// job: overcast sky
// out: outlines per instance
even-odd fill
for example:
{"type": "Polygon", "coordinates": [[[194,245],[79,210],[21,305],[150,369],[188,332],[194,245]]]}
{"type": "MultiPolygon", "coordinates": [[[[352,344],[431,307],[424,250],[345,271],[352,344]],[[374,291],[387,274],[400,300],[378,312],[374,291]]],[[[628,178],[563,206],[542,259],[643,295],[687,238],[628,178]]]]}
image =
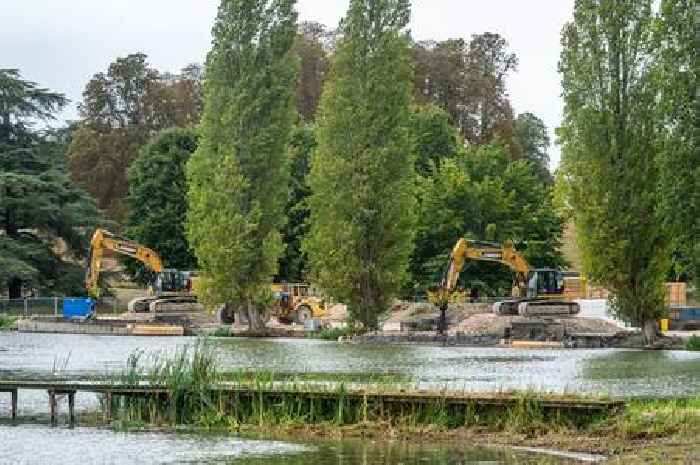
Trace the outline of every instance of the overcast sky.
{"type": "MultiPolygon", "coordinates": [[[[71,105],[61,116],[64,120],[77,118],[76,105],[87,82],[94,73],[104,70],[114,58],[138,51],[146,53],[152,66],[162,71],[176,72],[189,63],[203,62],[210,45],[210,33],[219,0],[0,0],[0,68],[19,68],[24,77],[67,95],[72,101],[71,105]]],[[[560,30],[571,15],[574,0],[413,0],[411,31],[415,40],[466,37],[486,31],[499,33],[507,39],[520,61],[519,71],[510,78],[509,90],[516,113],[530,111],[545,120],[554,141],[553,129],[560,123],[562,106],[557,65],[560,49],[560,30]]],[[[334,28],[346,10],[348,0],[298,0],[299,20],[314,20],[334,28]]],[[[558,164],[559,152],[558,147],[551,147],[552,168],[558,164]]]]}

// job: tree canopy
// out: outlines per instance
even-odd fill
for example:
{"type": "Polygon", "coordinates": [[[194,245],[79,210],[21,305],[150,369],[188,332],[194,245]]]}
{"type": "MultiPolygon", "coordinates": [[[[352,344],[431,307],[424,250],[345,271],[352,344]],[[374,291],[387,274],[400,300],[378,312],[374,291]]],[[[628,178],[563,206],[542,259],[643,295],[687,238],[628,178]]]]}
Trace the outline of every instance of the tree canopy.
{"type": "MultiPolygon", "coordinates": [[[[156,249],[167,267],[188,270],[196,269],[196,261],[187,241],[184,228],[187,208],[186,164],[197,146],[197,134],[193,128],[173,128],[162,131],[140,150],[139,155],[129,169],[129,215],[126,222],[126,236],[138,242],[156,249]]],[[[133,264],[130,269],[141,273],[143,266],[133,264]]]]}
{"type": "MultiPolygon", "coordinates": [[[[512,161],[507,148],[502,145],[492,144],[480,147],[461,150],[455,155],[442,161],[440,166],[431,175],[420,177],[418,187],[418,223],[416,237],[416,247],[411,258],[412,291],[420,293],[439,280],[453,246],[460,237],[504,243],[509,242],[521,250],[532,265],[540,267],[560,267],[565,264],[560,250],[563,227],[562,220],[553,209],[551,189],[541,183],[525,160],[512,161]]],[[[509,270],[486,263],[468,263],[461,277],[466,287],[489,288],[488,294],[508,296],[512,281],[509,270]]]]}
{"type": "Polygon", "coordinates": [[[72,179],[85,188],[97,201],[98,205],[110,218],[121,221],[125,219],[127,211],[125,200],[128,194],[127,171],[142,146],[159,130],[171,127],[193,125],[198,122],[202,104],[201,87],[201,69],[196,65],[187,66],[179,76],[163,74],[150,67],[145,54],[135,53],[115,60],[109,67],[107,73],[96,73],[86,86],[79,109],[81,117],[69,148],[69,167],[72,179]]]}
{"type": "Polygon", "coordinates": [[[54,294],[83,294],[82,282],[83,272],[79,262],[87,249],[87,235],[98,220],[97,210],[88,196],[68,179],[64,169],[64,157],[67,133],[55,131],[42,132],[32,129],[32,123],[37,120],[50,120],[67,102],[64,96],[39,87],[35,83],[22,79],[18,70],[0,70],[0,289],[14,299],[34,290],[41,292],[46,290],[54,294]]]}

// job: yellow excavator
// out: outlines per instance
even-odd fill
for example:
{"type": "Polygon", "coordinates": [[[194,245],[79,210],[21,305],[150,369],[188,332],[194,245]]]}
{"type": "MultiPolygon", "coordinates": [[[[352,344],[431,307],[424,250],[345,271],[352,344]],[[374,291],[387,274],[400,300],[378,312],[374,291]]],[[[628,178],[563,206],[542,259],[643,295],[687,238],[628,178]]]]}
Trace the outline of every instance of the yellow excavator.
{"type": "MultiPolygon", "coordinates": [[[[96,229],[91,240],[88,269],[86,273],[85,286],[90,296],[99,298],[99,280],[104,252],[108,251],[133,258],[144,264],[147,269],[157,274],[150,295],[134,298],[128,304],[129,312],[174,313],[204,311],[203,306],[197,302],[197,292],[199,279],[196,272],[164,268],[163,262],[157,252],[140,244],[102,229],[96,229]]],[[[272,314],[285,321],[292,321],[302,324],[308,319],[321,317],[326,314],[325,302],[320,298],[312,295],[308,284],[295,283],[272,284],[272,289],[276,302],[270,312],[265,312],[262,320],[266,322],[272,314]]],[[[220,305],[217,311],[219,322],[226,324],[234,323],[234,313],[229,305],[220,305]]]]}
{"type": "Polygon", "coordinates": [[[97,229],[91,239],[88,268],[86,272],[85,285],[89,295],[95,298],[99,297],[99,276],[102,269],[102,262],[105,250],[136,259],[145,265],[147,269],[156,273],[156,279],[152,286],[153,290],[152,295],[137,297],[129,302],[128,307],[129,312],[146,312],[159,313],[163,312],[198,311],[203,309],[197,302],[194,286],[194,273],[172,269],[165,269],[159,255],[152,249],[102,229],[97,229]]]}
{"type": "Polygon", "coordinates": [[[444,329],[444,317],[450,295],[456,287],[459,276],[467,260],[487,261],[504,264],[516,273],[511,299],[496,302],[493,306],[494,313],[501,315],[540,316],[565,316],[578,314],[580,310],[578,303],[565,298],[565,280],[561,271],[550,268],[532,268],[527,261],[512,245],[508,245],[468,240],[461,238],[454,246],[450,256],[450,260],[438,287],[429,294],[430,300],[441,309],[441,324],[444,329]]]}

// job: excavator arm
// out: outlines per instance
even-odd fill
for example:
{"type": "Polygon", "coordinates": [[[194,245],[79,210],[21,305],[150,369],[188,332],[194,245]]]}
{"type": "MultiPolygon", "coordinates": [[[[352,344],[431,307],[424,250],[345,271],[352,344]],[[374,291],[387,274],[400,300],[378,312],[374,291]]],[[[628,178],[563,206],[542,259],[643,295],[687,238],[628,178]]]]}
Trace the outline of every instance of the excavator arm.
{"type": "Polygon", "coordinates": [[[146,267],[155,272],[159,273],[163,271],[163,267],[162,260],[156,252],[149,248],[142,245],[115,235],[108,231],[101,229],[97,229],[94,233],[91,240],[88,267],[86,273],[85,286],[89,294],[95,297],[99,297],[99,289],[98,282],[102,264],[103,255],[105,250],[111,251],[119,254],[131,257],[143,263],[146,267]]]}
{"type": "Polygon", "coordinates": [[[439,306],[445,305],[449,299],[449,295],[455,288],[461,272],[467,260],[487,261],[500,263],[507,266],[516,273],[516,280],[519,286],[524,285],[531,268],[526,259],[515,249],[510,245],[501,246],[497,244],[466,240],[462,237],[453,248],[448,266],[445,271],[437,290],[432,293],[432,300],[439,306]]]}

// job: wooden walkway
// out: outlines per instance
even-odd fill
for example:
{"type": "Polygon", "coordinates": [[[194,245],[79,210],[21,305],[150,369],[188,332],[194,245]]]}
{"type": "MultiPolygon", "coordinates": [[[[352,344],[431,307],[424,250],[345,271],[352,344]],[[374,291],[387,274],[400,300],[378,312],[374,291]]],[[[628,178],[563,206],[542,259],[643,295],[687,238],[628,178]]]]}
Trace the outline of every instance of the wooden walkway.
{"type": "MultiPolygon", "coordinates": [[[[215,392],[241,396],[264,396],[277,397],[281,395],[291,395],[319,399],[333,399],[341,395],[345,398],[361,400],[377,400],[383,403],[405,403],[420,404],[441,403],[445,405],[463,405],[476,404],[482,406],[506,407],[525,398],[536,400],[542,408],[587,411],[605,411],[620,408],[625,404],[623,400],[589,399],[576,397],[547,395],[537,399],[534,394],[502,393],[482,393],[444,390],[381,390],[374,388],[345,386],[340,394],[338,384],[305,384],[282,382],[276,382],[263,387],[231,382],[224,382],[211,386],[211,391],[215,392]]],[[[43,390],[48,392],[50,424],[54,427],[57,423],[57,395],[66,395],[68,399],[69,423],[71,427],[75,425],[75,393],[80,392],[96,393],[105,395],[105,420],[110,422],[112,400],[115,396],[136,397],[161,396],[167,400],[171,395],[171,390],[164,386],[151,385],[146,382],[135,384],[122,384],[110,382],[89,381],[15,380],[0,380],[0,393],[11,393],[11,416],[14,422],[17,418],[18,392],[22,390],[43,390]]]]}

